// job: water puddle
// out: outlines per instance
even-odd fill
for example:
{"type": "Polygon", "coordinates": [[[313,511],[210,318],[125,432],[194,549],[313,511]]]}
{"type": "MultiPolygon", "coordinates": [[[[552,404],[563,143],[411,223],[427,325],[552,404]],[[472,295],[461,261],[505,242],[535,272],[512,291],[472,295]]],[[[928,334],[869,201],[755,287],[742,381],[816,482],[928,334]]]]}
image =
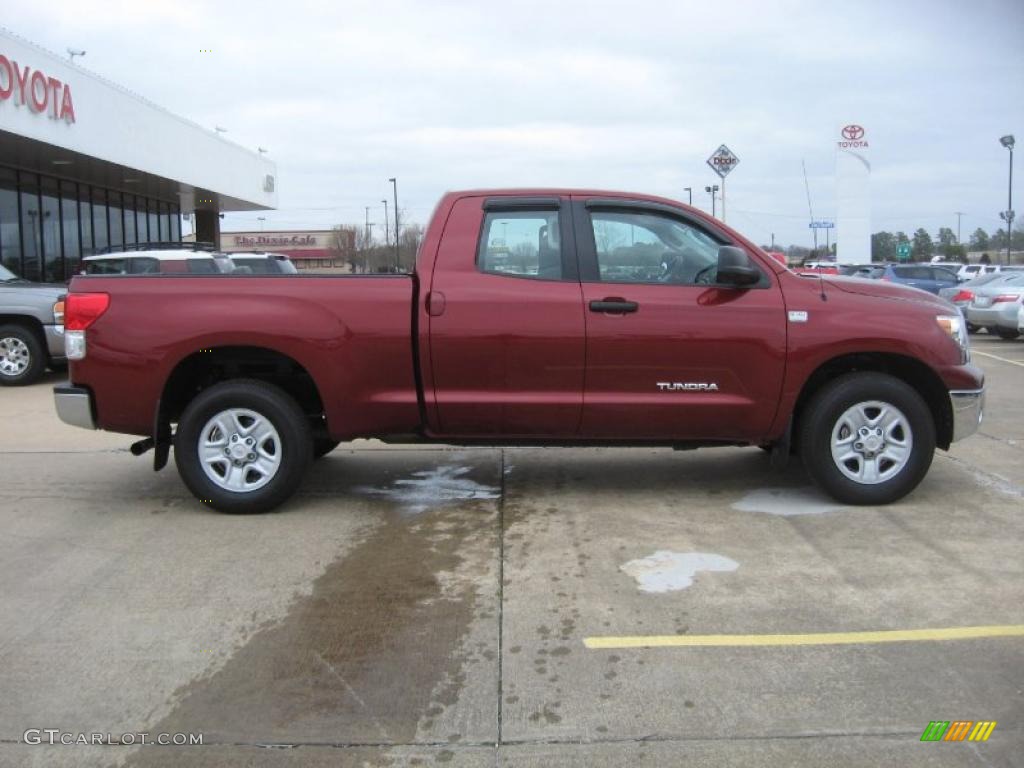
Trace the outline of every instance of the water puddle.
{"type": "Polygon", "coordinates": [[[389,487],[360,486],[354,490],[359,493],[383,497],[402,506],[409,512],[418,514],[435,507],[471,500],[497,499],[500,495],[500,489],[478,483],[465,475],[472,471],[470,467],[450,465],[412,473],[411,477],[394,480],[389,487]]]}
{"type": "Polygon", "coordinates": [[[649,593],[661,593],[684,589],[692,585],[695,575],[701,571],[727,572],[736,570],[739,564],[730,558],[717,554],[696,552],[682,553],[660,550],[647,557],[631,561],[620,566],[620,570],[636,579],[640,590],[649,593]]]}
{"type": "Polygon", "coordinates": [[[730,506],[737,511],[762,513],[781,516],[813,515],[839,511],[847,508],[832,500],[813,487],[804,488],[774,488],[760,489],[750,492],[739,501],[730,506]]]}

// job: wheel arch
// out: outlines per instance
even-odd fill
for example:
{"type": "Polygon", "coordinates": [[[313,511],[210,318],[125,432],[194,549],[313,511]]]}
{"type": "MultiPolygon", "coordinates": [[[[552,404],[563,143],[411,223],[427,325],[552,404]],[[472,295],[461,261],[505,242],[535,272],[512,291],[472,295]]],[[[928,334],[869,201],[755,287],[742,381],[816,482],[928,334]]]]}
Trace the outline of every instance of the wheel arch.
{"type": "Polygon", "coordinates": [[[161,391],[155,415],[154,433],[158,443],[169,442],[169,425],[178,419],[190,401],[203,390],[218,383],[232,379],[253,379],[273,384],[289,394],[298,404],[314,429],[326,428],[326,415],[323,398],[315,380],[306,367],[290,356],[268,347],[243,345],[225,345],[195,351],[179,360],[171,370],[161,391]]]}
{"type": "Polygon", "coordinates": [[[825,361],[815,369],[805,382],[797,398],[792,416],[793,434],[799,434],[800,421],[809,402],[820,389],[840,375],[855,372],[876,372],[886,374],[901,380],[913,388],[922,398],[931,412],[936,430],[936,444],[944,450],[948,449],[952,441],[953,431],[953,415],[947,388],[939,376],[931,367],[915,358],[893,353],[871,352],[862,352],[841,355],[825,361]]]}

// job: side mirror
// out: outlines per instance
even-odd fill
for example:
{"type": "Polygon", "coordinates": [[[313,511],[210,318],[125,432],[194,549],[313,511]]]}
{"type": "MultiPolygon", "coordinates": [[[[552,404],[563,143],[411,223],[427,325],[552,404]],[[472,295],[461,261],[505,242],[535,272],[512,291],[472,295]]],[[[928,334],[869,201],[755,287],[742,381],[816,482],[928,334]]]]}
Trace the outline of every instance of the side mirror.
{"type": "Polygon", "coordinates": [[[718,260],[717,283],[739,287],[750,286],[760,281],[761,273],[751,262],[745,251],[735,246],[720,246],[718,253],[718,260]]]}

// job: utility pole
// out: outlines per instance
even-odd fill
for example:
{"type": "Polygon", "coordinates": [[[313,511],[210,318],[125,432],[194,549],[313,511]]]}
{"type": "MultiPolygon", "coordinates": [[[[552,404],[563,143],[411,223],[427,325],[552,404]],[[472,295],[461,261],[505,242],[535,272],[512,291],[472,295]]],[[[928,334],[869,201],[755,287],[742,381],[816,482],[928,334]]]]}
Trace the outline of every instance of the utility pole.
{"type": "Polygon", "coordinates": [[[370,246],[370,229],[369,212],[370,206],[365,206],[365,215],[364,238],[364,247],[367,248],[370,246]]]}
{"type": "Polygon", "coordinates": [[[705,191],[711,196],[712,204],[712,216],[715,217],[715,205],[716,201],[717,193],[719,189],[719,185],[714,185],[710,186],[706,186],[705,191]]]}
{"type": "Polygon", "coordinates": [[[395,266],[397,271],[400,267],[400,239],[399,216],[399,210],[397,194],[397,181],[394,176],[388,179],[393,186],[394,204],[394,220],[395,242],[395,257],[396,261],[395,266]]]}
{"type": "Polygon", "coordinates": [[[384,207],[384,216],[385,220],[384,224],[385,234],[385,245],[390,246],[389,234],[389,230],[388,223],[389,225],[388,208],[388,201],[385,199],[381,199],[384,207]]]}
{"type": "Polygon", "coordinates": [[[773,231],[771,234],[771,250],[774,251],[775,249],[775,235],[773,231]]]}
{"type": "Polygon", "coordinates": [[[726,201],[725,182],[725,178],[723,175],[721,184],[721,188],[722,196],[721,194],[722,210],[722,220],[724,224],[726,220],[726,201]]]}
{"type": "Polygon", "coordinates": [[[1010,263],[1011,256],[1012,224],[1014,217],[1014,212],[1012,206],[1012,186],[1013,164],[1013,151],[1015,143],[1015,139],[1013,135],[1007,135],[1000,138],[1000,143],[1009,150],[1009,171],[1008,194],[1008,203],[1007,210],[1000,215],[1006,222],[1007,237],[1006,252],[1006,264],[1010,263]]]}

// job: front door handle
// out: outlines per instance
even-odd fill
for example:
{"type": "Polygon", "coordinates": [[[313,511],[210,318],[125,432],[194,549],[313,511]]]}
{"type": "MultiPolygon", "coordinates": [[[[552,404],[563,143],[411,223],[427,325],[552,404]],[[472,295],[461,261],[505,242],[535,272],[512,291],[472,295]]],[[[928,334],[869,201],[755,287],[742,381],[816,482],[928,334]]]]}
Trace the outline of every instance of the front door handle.
{"type": "Polygon", "coordinates": [[[617,297],[609,297],[602,300],[593,300],[589,304],[590,311],[604,313],[632,313],[637,311],[639,306],[638,303],[630,301],[617,297]]]}

